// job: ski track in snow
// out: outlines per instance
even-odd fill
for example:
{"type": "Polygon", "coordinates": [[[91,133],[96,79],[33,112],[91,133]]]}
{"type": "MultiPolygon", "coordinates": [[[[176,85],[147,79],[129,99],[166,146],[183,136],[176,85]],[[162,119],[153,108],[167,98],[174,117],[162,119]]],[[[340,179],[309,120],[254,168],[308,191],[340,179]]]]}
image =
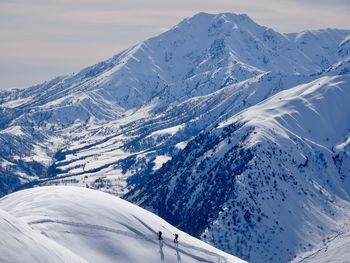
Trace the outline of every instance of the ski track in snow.
{"type": "Polygon", "coordinates": [[[299,260],[296,262],[301,263],[305,262],[305,263],[309,262],[313,262],[312,260],[322,251],[327,251],[329,247],[329,244],[333,243],[331,242],[333,241],[340,237],[344,238],[345,237],[350,237],[350,234],[348,234],[350,231],[349,222],[345,223],[342,230],[340,231],[335,235],[327,239],[327,241],[319,248],[310,254],[299,260]]]}

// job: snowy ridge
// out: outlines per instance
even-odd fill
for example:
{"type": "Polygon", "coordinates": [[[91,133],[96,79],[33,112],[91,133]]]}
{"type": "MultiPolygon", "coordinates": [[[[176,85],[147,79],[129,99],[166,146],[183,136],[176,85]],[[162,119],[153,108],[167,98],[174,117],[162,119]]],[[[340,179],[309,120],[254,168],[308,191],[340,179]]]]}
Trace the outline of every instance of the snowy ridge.
{"type": "Polygon", "coordinates": [[[283,262],[302,258],[301,254],[319,247],[323,240],[340,232],[350,214],[350,180],[348,168],[350,163],[349,151],[336,146],[341,142],[347,145],[350,127],[349,111],[350,91],[348,87],[350,75],[332,77],[323,77],[312,82],[283,91],[221,123],[218,127],[208,132],[204,132],[187,144],[186,148],[163,167],[147,182],[129,193],[126,197],[153,211],[186,231],[207,241],[226,251],[233,253],[252,262],[283,262]]]}
{"type": "Polygon", "coordinates": [[[88,189],[73,187],[43,187],[17,192],[0,200],[0,220],[6,222],[1,224],[2,235],[0,241],[5,237],[9,236],[0,248],[0,258],[2,262],[122,262],[208,262],[229,263],[244,262],[180,231],[160,218],[145,210],[111,195],[88,189]],[[173,233],[179,233],[179,244],[177,247],[173,242],[173,233]],[[157,231],[163,231],[163,241],[158,241],[157,231]],[[28,242],[28,239],[41,242],[37,248],[36,243],[28,242]],[[18,250],[17,244],[25,249],[18,250]],[[85,260],[73,255],[80,255],[85,260]],[[42,247],[47,251],[39,251],[42,247]],[[21,232],[14,236],[15,231],[21,232]],[[20,258],[18,253],[23,253],[20,258]],[[57,252],[59,256],[55,258],[57,252]]]}

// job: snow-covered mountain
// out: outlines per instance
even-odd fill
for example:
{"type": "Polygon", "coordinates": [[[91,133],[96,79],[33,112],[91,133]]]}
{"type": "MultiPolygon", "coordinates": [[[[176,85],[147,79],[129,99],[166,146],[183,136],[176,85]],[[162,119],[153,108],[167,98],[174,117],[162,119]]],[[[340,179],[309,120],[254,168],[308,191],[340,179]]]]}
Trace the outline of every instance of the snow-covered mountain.
{"type": "Polygon", "coordinates": [[[147,211],[117,197],[99,191],[83,188],[63,186],[59,187],[44,187],[20,191],[0,199],[0,227],[1,231],[0,244],[0,262],[46,262],[118,262],[122,263],[137,262],[194,262],[241,263],[245,262],[219,250],[175,228],[159,217],[147,211]],[[179,234],[179,245],[173,243],[173,233],[179,234]],[[163,241],[158,240],[158,230],[163,232],[163,241]]]}
{"type": "Polygon", "coordinates": [[[188,143],[185,149],[164,166],[144,184],[129,193],[129,199],[151,210],[180,228],[213,244],[220,248],[255,262],[287,262],[305,251],[317,248],[324,240],[343,231],[344,221],[350,216],[350,156],[349,152],[350,120],[350,75],[318,78],[320,79],[280,92],[268,99],[230,118],[208,132],[204,132],[188,143]]]}
{"type": "Polygon", "coordinates": [[[347,113],[350,64],[350,30],[331,29],[306,31],[300,33],[282,34],[253,22],[248,16],[225,13],[216,15],[199,13],[158,36],[147,40],[105,61],[68,76],[60,77],[33,87],[0,91],[0,195],[36,185],[49,185],[64,184],[86,186],[126,197],[156,212],[180,228],[225,250],[253,261],[261,260],[278,262],[316,250],[323,237],[330,237],[341,228],[347,216],[348,196],[349,156],[349,121],[347,113]],[[327,210],[321,223],[317,218],[308,239],[303,239],[306,217],[316,215],[304,206],[299,209],[298,202],[304,202],[304,194],[308,202],[327,210]],[[302,225],[295,228],[285,225],[290,216],[293,223],[302,225]],[[162,205],[155,197],[166,198],[162,205]],[[282,209],[281,199],[290,210],[282,209]],[[327,199],[318,192],[330,194],[327,199]],[[292,103],[286,105],[280,97],[292,103]],[[333,211],[337,218],[328,217],[333,211]],[[280,234],[281,228],[289,233],[280,234]],[[305,98],[303,104],[296,99],[305,98]],[[310,97],[303,92],[315,94],[310,97]],[[305,210],[305,215],[296,212],[305,210]]]}
{"type": "Polygon", "coordinates": [[[58,78],[30,88],[0,91],[0,192],[4,194],[12,191],[24,183],[37,184],[36,180],[40,178],[45,181],[60,174],[69,183],[89,184],[93,187],[101,187],[119,194],[125,193],[130,182],[125,182],[133,175],[132,184],[142,181],[181,148],[190,139],[206,127],[212,127],[218,122],[282,90],[313,79],[323,74],[344,74],[349,71],[349,31],[332,29],[304,32],[296,34],[281,34],[273,30],[256,24],[248,16],[225,13],[216,15],[201,13],[185,20],[167,32],[143,42],[119,54],[108,60],[87,68],[76,74],[58,78]]]}

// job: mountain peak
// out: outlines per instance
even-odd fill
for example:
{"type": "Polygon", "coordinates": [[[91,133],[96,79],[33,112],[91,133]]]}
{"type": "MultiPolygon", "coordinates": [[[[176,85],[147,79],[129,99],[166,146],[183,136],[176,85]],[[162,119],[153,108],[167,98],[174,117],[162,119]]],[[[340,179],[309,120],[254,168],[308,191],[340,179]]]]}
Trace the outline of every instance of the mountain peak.
{"type": "Polygon", "coordinates": [[[246,14],[239,14],[227,12],[214,14],[212,13],[202,12],[200,12],[186,19],[191,20],[203,19],[207,20],[220,19],[225,19],[231,21],[252,21],[248,15],[246,14]]]}
{"type": "Polygon", "coordinates": [[[212,25],[216,26],[224,24],[238,25],[241,26],[253,25],[258,26],[248,15],[244,14],[228,13],[229,12],[215,14],[203,12],[199,12],[191,17],[185,19],[177,26],[186,25],[199,25],[204,28],[208,28],[207,27],[212,25]]]}

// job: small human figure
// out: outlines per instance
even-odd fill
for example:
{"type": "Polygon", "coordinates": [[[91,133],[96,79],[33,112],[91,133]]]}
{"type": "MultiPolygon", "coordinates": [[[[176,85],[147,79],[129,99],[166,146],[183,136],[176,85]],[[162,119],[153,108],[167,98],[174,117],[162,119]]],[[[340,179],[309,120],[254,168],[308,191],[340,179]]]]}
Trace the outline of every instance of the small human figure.
{"type": "Polygon", "coordinates": [[[174,243],[177,244],[178,244],[178,239],[179,235],[175,233],[174,243]]]}
{"type": "Polygon", "coordinates": [[[158,233],[158,238],[159,240],[163,240],[162,236],[162,232],[160,230],[158,233]]]}

